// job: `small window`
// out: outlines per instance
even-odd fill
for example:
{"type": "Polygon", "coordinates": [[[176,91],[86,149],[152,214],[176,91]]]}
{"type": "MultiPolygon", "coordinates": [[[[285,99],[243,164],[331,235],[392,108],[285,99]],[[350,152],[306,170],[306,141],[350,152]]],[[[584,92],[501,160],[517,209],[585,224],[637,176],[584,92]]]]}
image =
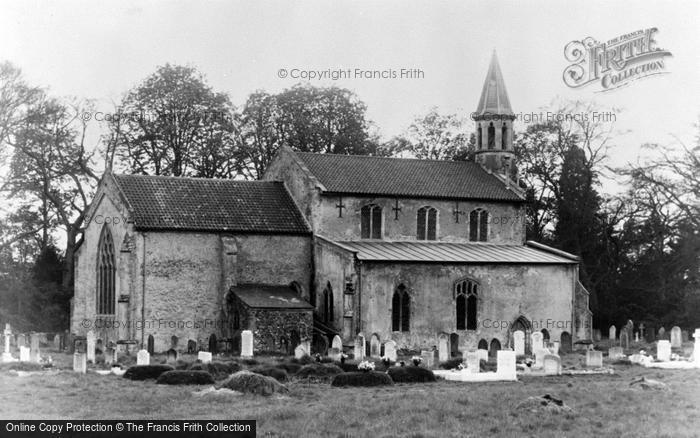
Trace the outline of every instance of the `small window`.
{"type": "Polygon", "coordinates": [[[417,240],[436,240],[436,233],[437,211],[435,208],[429,207],[423,207],[418,210],[417,219],[417,240]]]}
{"type": "Polygon", "coordinates": [[[482,149],[482,130],[481,126],[479,126],[477,131],[478,133],[477,147],[478,149],[482,149]]]}
{"type": "Polygon", "coordinates": [[[470,212],[469,220],[469,241],[480,241],[484,242],[487,241],[488,231],[488,211],[478,208],[470,212]]]}
{"type": "Polygon", "coordinates": [[[410,297],[406,288],[402,283],[397,288],[394,293],[392,300],[392,330],[397,331],[408,332],[410,325],[410,297]]]}
{"type": "Polygon", "coordinates": [[[477,320],[478,288],[477,283],[471,280],[461,280],[454,284],[454,289],[456,312],[456,326],[457,330],[476,330],[477,326],[477,320]]]}
{"type": "Polygon", "coordinates": [[[503,150],[507,149],[507,138],[508,132],[506,124],[504,123],[502,127],[501,140],[501,147],[503,150]]]}
{"type": "Polygon", "coordinates": [[[382,239],[382,210],[380,206],[373,204],[362,207],[361,212],[361,237],[365,239],[382,239]]]}

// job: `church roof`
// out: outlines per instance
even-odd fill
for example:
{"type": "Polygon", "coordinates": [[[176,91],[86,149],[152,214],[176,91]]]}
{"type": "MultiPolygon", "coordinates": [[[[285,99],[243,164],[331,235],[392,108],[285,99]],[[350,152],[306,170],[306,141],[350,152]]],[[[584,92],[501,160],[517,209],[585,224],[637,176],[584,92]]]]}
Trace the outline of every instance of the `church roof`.
{"type": "Polygon", "coordinates": [[[137,229],[205,231],[222,231],[252,233],[293,234],[310,234],[310,228],[299,211],[283,183],[263,181],[239,181],[235,180],[114,174],[114,179],[126,201],[137,229]]]}
{"type": "Polygon", "coordinates": [[[514,115],[511,108],[505,85],[495,51],[494,50],[488,72],[486,77],[478,106],[476,112],[477,115],[514,115]]]}
{"type": "Polygon", "coordinates": [[[419,241],[392,241],[366,240],[364,241],[352,241],[334,242],[340,246],[355,253],[357,258],[362,261],[438,263],[482,263],[505,264],[578,264],[578,258],[572,255],[563,256],[567,253],[549,251],[528,245],[518,245],[475,243],[433,242],[419,241]]]}
{"type": "Polygon", "coordinates": [[[523,201],[515,188],[509,188],[503,181],[474,162],[429,160],[348,155],[324,154],[294,152],[321,184],[323,192],[363,195],[434,198],[443,199],[474,199],[494,201],[523,201]]]}
{"type": "Polygon", "coordinates": [[[255,308],[269,308],[310,310],[314,308],[307,302],[299,297],[296,292],[288,286],[279,286],[252,284],[244,284],[235,286],[230,289],[240,300],[250,307],[255,308]]]}

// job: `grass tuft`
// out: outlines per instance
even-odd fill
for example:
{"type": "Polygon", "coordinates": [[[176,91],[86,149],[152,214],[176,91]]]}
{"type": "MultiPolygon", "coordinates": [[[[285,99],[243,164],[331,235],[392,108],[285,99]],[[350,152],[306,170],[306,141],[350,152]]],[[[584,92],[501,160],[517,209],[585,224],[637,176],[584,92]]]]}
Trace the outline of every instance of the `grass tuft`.
{"type": "Polygon", "coordinates": [[[265,376],[245,370],[231,375],[222,385],[223,387],[241,392],[268,396],[277,393],[287,393],[288,389],[272,377],[265,376]]]}

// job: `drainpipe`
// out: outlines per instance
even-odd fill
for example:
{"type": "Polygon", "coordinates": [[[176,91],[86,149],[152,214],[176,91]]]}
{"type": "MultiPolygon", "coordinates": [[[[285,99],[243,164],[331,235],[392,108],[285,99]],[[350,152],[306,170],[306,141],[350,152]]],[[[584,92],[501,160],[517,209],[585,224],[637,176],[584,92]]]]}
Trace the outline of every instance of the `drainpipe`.
{"type": "Polygon", "coordinates": [[[356,334],[362,332],[362,312],[361,308],[362,294],[362,262],[356,259],[355,265],[357,273],[357,292],[356,290],[357,298],[357,325],[356,334]]]}
{"type": "Polygon", "coordinates": [[[142,233],[143,239],[142,267],[142,291],[141,314],[141,348],[142,350],[144,345],[145,339],[145,312],[146,282],[146,232],[142,233]]]}

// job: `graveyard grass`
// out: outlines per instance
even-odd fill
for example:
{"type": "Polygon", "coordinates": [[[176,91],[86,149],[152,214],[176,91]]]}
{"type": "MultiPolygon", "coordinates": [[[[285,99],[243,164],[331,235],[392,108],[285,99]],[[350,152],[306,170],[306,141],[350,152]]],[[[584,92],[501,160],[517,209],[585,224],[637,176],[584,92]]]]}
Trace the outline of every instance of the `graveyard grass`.
{"type": "Polygon", "coordinates": [[[54,375],[18,376],[5,370],[0,371],[0,419],[257,419],[259,436],[321,437],[374,436],[444,437],[449,436],[526,436],[549,437],[572,436],[612,436],[617,437],[660,436],[676,437],[697,436],[700,424],[697,408],[700,404],[700,370],[655,370],[633,365],[614,365],[617,375],[563,376],[541,378],[525,377],[513,383],[466,383],[439,381],[435,383],[406,384],[377,388],[333,388],[329,384],[291,382],[289,395],[268,397],[247,395],[221,394],[200,396],[193,393],[209,386],[175,386],[159,385],[152,381],[135,382],[112,375],[102,376],[92,373],[81,375],[65,369],[54,375]],[[575,411],[569,414],[535,413],[517,410],[516,405],[528,397],[549,394],[561,399],[575,411]],[[645,391],[628,383],[641,376],[665,382],[671,391],[645,391]]]}

